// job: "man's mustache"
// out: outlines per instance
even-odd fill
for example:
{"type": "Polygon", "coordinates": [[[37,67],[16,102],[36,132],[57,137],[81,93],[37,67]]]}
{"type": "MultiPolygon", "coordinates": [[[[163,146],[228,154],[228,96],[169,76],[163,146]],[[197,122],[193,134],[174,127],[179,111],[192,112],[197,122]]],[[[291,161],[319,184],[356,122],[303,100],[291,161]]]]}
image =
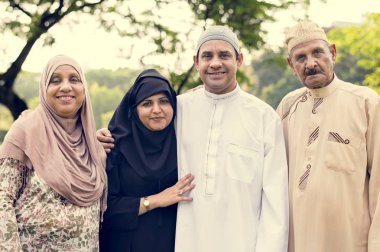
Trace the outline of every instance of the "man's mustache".
{"type": "Polygon", "coordinates": [[[318,73],[316,69],[315,68],[309,69],[307,68],[305,71],[305,75],[307,76],[314,75],[318,73]]]}

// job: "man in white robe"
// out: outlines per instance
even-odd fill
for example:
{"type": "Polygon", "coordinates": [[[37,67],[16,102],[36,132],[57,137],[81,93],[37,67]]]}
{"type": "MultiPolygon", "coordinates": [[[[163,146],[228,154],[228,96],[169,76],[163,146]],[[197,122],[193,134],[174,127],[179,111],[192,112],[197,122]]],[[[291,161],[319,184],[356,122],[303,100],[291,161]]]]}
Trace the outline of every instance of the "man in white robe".
{"type": "Polygon", "coordinates": [[[193,202],[179,204],[177,217],[176,240],[176,252],[283,252],[287,251],[288,231],[288,188],[286,156],[280,120],[275,111],[267,104],[255,97],[241,90],[236,80],[236,73],[243,60],[243,56],[239,49],[237,37],[229,28],[221,26],[212,26],[201,35],[197,47],[197,54],[194,58],[194,63],[205,87],[178,96],[177,125],[177,140],[179,176],[189,173],[194,174],[196,187],[190,194],[193,198],[193,202]]]}

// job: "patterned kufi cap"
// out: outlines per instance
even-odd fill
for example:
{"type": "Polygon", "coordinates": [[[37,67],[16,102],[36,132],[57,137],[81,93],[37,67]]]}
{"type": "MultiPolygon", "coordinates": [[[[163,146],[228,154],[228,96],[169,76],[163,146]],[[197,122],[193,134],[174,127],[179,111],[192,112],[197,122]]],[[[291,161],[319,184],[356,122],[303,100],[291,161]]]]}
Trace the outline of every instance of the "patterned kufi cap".
{"type": "Polygon", "coordinates": [[[292,27],[287,30],[286,35],[285,43],[289,52],[296,46],[302,43],[307,42],[314,40],[323,40],[327,42],[328,42],[327,36],[324,30],[316,24],[310,21],[301,21],[296,25],[292,27]]]}
{"type": "Polygon", "coordinates": [[[204,43],[211,40],[222,40],[227,42],[231,44],[236,51],[237,52],[239,52],[239,43],[238,39],[236,35],[232,30],[225,26],[212,26],[208,28],[201,34],[196,47],[196,52],[198,53],[201,46],[204,43]]]}

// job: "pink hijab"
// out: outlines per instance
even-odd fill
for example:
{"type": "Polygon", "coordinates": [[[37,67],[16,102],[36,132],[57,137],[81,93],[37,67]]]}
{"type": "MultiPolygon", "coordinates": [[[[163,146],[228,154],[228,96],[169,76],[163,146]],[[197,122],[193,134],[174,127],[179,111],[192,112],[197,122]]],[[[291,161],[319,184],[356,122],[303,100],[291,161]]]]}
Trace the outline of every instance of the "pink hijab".
{"type": "Polygon", "coordinates": [[[25,163],[29,168],[33,168],[38,176],[42,179],[53,189],[73,204],[80,206],[90,206],[95,204],[98,200],[102,198],[102,210],[105,211],[106,184],[105,161],[106,155],[101,145],[96,139],[96,131],[88,89],[83,72],[77,62],[71,58],[63,55],[59,55],[50,59],[42,73],[40,83],[39,93],[40,105],[34,110],[25,111],[14,123],[5,138],[0,153],[0,158],[14,158],[25,163]],[[61,65],[71,65],[78,73],[85,88],[85,98],[76,118],[72,119],[61,118],[54,111],[47,102],[46,94],[50,79],[55,70],[61,65]]]}

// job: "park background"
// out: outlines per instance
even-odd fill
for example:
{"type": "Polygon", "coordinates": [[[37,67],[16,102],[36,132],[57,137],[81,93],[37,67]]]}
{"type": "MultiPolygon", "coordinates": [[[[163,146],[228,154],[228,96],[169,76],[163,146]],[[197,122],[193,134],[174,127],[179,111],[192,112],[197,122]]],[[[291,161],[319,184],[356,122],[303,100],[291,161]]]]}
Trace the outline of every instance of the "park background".
{"type": "Polygon", "coordinates": [[[316,22],[326,30],[330,42],[336,43],[338,56],[335,71],[340,79],[360,85],[366,85],[380,93],[380,0],[349,1],[345,0],[193,0],[90,0],[86,1],[72,0],[49,1],[45,0],[0,1],[0,142],[15,119],[25,108],[34,108],[39,104],[38,91],[40,73],[48,60],[53,56],[59,54],[66,54],[76,59],[84,68],[92,102],[96,124],[98,128],[106,126],[118,104],[138,74],[144,69],[153,67],[158,69],[170,79],[179,94],[201,83],[192,62],[196,41],[205,27],[214,24],[228,25],[238,34],[244,56],[244,63],[238,73],[238,81],[242,88],[267,102],[275,108],[285,94],[302,86],[287,66],[283,41],[286,28],[294,25],[297,20],[310,19],[316,22]]]}

